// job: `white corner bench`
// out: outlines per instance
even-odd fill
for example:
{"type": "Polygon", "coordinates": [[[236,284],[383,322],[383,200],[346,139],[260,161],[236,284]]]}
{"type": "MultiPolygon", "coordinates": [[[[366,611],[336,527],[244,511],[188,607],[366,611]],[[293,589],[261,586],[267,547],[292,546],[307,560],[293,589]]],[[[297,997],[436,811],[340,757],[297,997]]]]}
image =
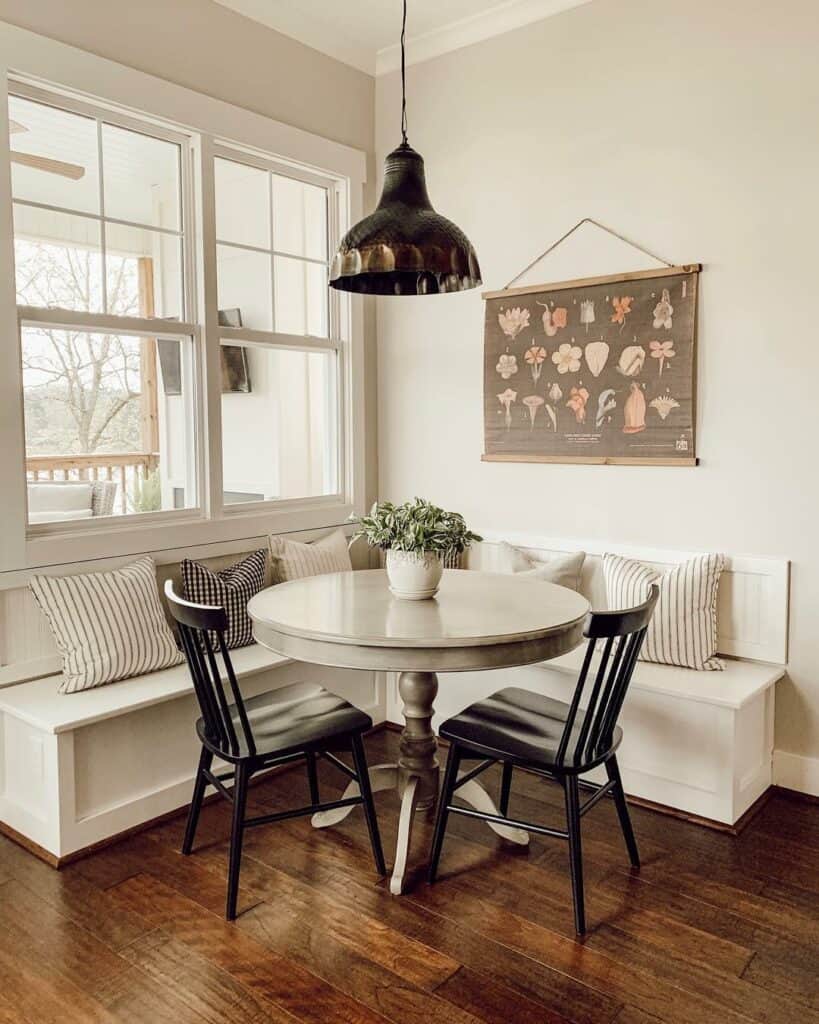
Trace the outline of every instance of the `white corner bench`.
{"type": "MultiPolygon", "coordinates": [[[[49,629],[28,589],[18,583],[0,594],[0,741],[0,828],[56,867],[73,859],[88,848],[139,827],[189,804],[199,752],[193,725],[199,713],[186,664],[74,694],[59,695],[59,661],[49,629]]],[[[330,669],[292,661],[255,644],[230,652],[244,695],[251,696],[294,682],[316,680],[355,703],[379,722],[383,720],[383,680],[380,674],[330,669]]],[[[238,559],[249,550],[247,540],[243,549],[208,558],[200,551],[190,553],[216,569],[238,559]]],[[[178,571],[178,553],[157,556],[159,585],[178,571]]],[[[128,562],[129,558],[107,561],[104,568],[128,562]]]]}
{"type": "MultiPolygon", "coordinates": [[[[639,661],[621,717],[624,739],[619,757],[626,790],[630,795],[731,829],[772,784],[775,683],[785,674],[787,659],[789,566],[786,560],[729,556],[720,584],[718,610],[718,649],[725,662],[725,671],[709,673],[639,661]]],[[[486,540],[470,552],[467,567],[493,571],[497,563],[497,542],[504,539],[541,561],[551,554],[582,550],[587,552],[581,587],[594,608],[606,608],[602,563],[603,551],[616,552],[664,569],[691,557],[691,553],[654,550],[481,530],[486,540]]],[[[435,724],[502,687],[516,685],[565,700],[574,688],[583,655],[583,647],[562,658],[534,666],[497,672],[441,675],[435,724]]],[[[399,707],[392,682],[388,690],[387,718],[394,720],[399,707]]]]}

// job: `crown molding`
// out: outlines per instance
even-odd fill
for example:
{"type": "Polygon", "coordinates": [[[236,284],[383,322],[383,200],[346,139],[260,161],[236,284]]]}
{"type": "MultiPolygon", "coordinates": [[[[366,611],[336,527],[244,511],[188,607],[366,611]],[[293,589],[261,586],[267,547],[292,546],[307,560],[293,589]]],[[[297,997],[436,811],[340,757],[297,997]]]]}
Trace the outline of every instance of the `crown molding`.
{"type": "MultiPolygon", "coordinates": [[[[508,0],[494,7],[419,36],[407,39],[407,64],[417,64],[449,52],[513,30],[581,5],[591,2],[591,0],[508,0]]],[[[400,68],[400,46],[396,43],[377,52],[376,59],[376,76],[388,74],[400,68]]]]}

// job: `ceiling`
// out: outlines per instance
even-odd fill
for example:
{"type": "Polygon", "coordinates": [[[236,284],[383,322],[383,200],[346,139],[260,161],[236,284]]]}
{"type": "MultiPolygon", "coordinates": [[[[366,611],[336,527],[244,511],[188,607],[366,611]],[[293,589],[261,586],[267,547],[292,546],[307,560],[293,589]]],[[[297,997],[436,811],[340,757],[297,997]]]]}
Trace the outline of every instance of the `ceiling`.
{"type": "MultiPolygon", "coordinates": [[[[371,74],[382,74],[396,69],[400,63],[398,44],[401,26],[401,0],[247,0],[216,0],[221,4],[335,58],[371,74]]],[[[414,0],[408,1],[407,47],[408,62],[415,63],[522,26],[590,0],[414,0]]]]}

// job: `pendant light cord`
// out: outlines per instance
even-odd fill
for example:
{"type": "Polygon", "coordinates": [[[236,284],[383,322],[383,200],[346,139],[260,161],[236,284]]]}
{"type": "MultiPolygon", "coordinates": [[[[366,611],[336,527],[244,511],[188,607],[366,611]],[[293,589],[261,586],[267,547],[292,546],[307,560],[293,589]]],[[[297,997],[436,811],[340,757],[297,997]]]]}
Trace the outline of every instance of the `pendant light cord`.
{"type": "Polygon", "coordinates": [[[407,0],[403,0],[403,15],[401,37],[401,73],[402,95],[402,116],[401,120],[402,142],[403,145],[408,145],[407,130],[406,93],[405,39],[407,15],[407,0]]]}

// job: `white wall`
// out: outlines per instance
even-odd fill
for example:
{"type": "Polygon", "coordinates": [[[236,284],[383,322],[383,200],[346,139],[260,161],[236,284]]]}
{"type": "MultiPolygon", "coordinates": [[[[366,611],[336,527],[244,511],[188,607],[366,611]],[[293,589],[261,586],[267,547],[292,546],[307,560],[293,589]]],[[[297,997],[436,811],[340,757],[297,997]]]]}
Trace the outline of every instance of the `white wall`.
{"type": "MultiPolygon", "coordinates": [[[[402,499],[419,493],[463,512],[476,527],[670,547],[789,557],[793,560],[790,677],[777,690],[777,748],[819,759],[819,568],[817,428],[816,246],[819,235],[819,63],[819,11],[814,0],[783,0],[775,8],[733,0],[599,0],[575,10],[408,69],[410,142],[426,157],[430,192],[436,207],[464,228],[477,248],[487,288],[499,288],[579,218],[593,216],[676,262],[703,262],[700,316],[698,469],[482,464],[482,302],[478,291],[455,296],[379,300],[379,491],[382,498],[402,499]]],[[[532,283],[653,266],[651,262],[588,232],[563,256],[555,255],[526,279],[532,283]]],[[[399,82],[393,74],[376,83],[376,155],[380,158],[399,141],[399,82]]]]}

